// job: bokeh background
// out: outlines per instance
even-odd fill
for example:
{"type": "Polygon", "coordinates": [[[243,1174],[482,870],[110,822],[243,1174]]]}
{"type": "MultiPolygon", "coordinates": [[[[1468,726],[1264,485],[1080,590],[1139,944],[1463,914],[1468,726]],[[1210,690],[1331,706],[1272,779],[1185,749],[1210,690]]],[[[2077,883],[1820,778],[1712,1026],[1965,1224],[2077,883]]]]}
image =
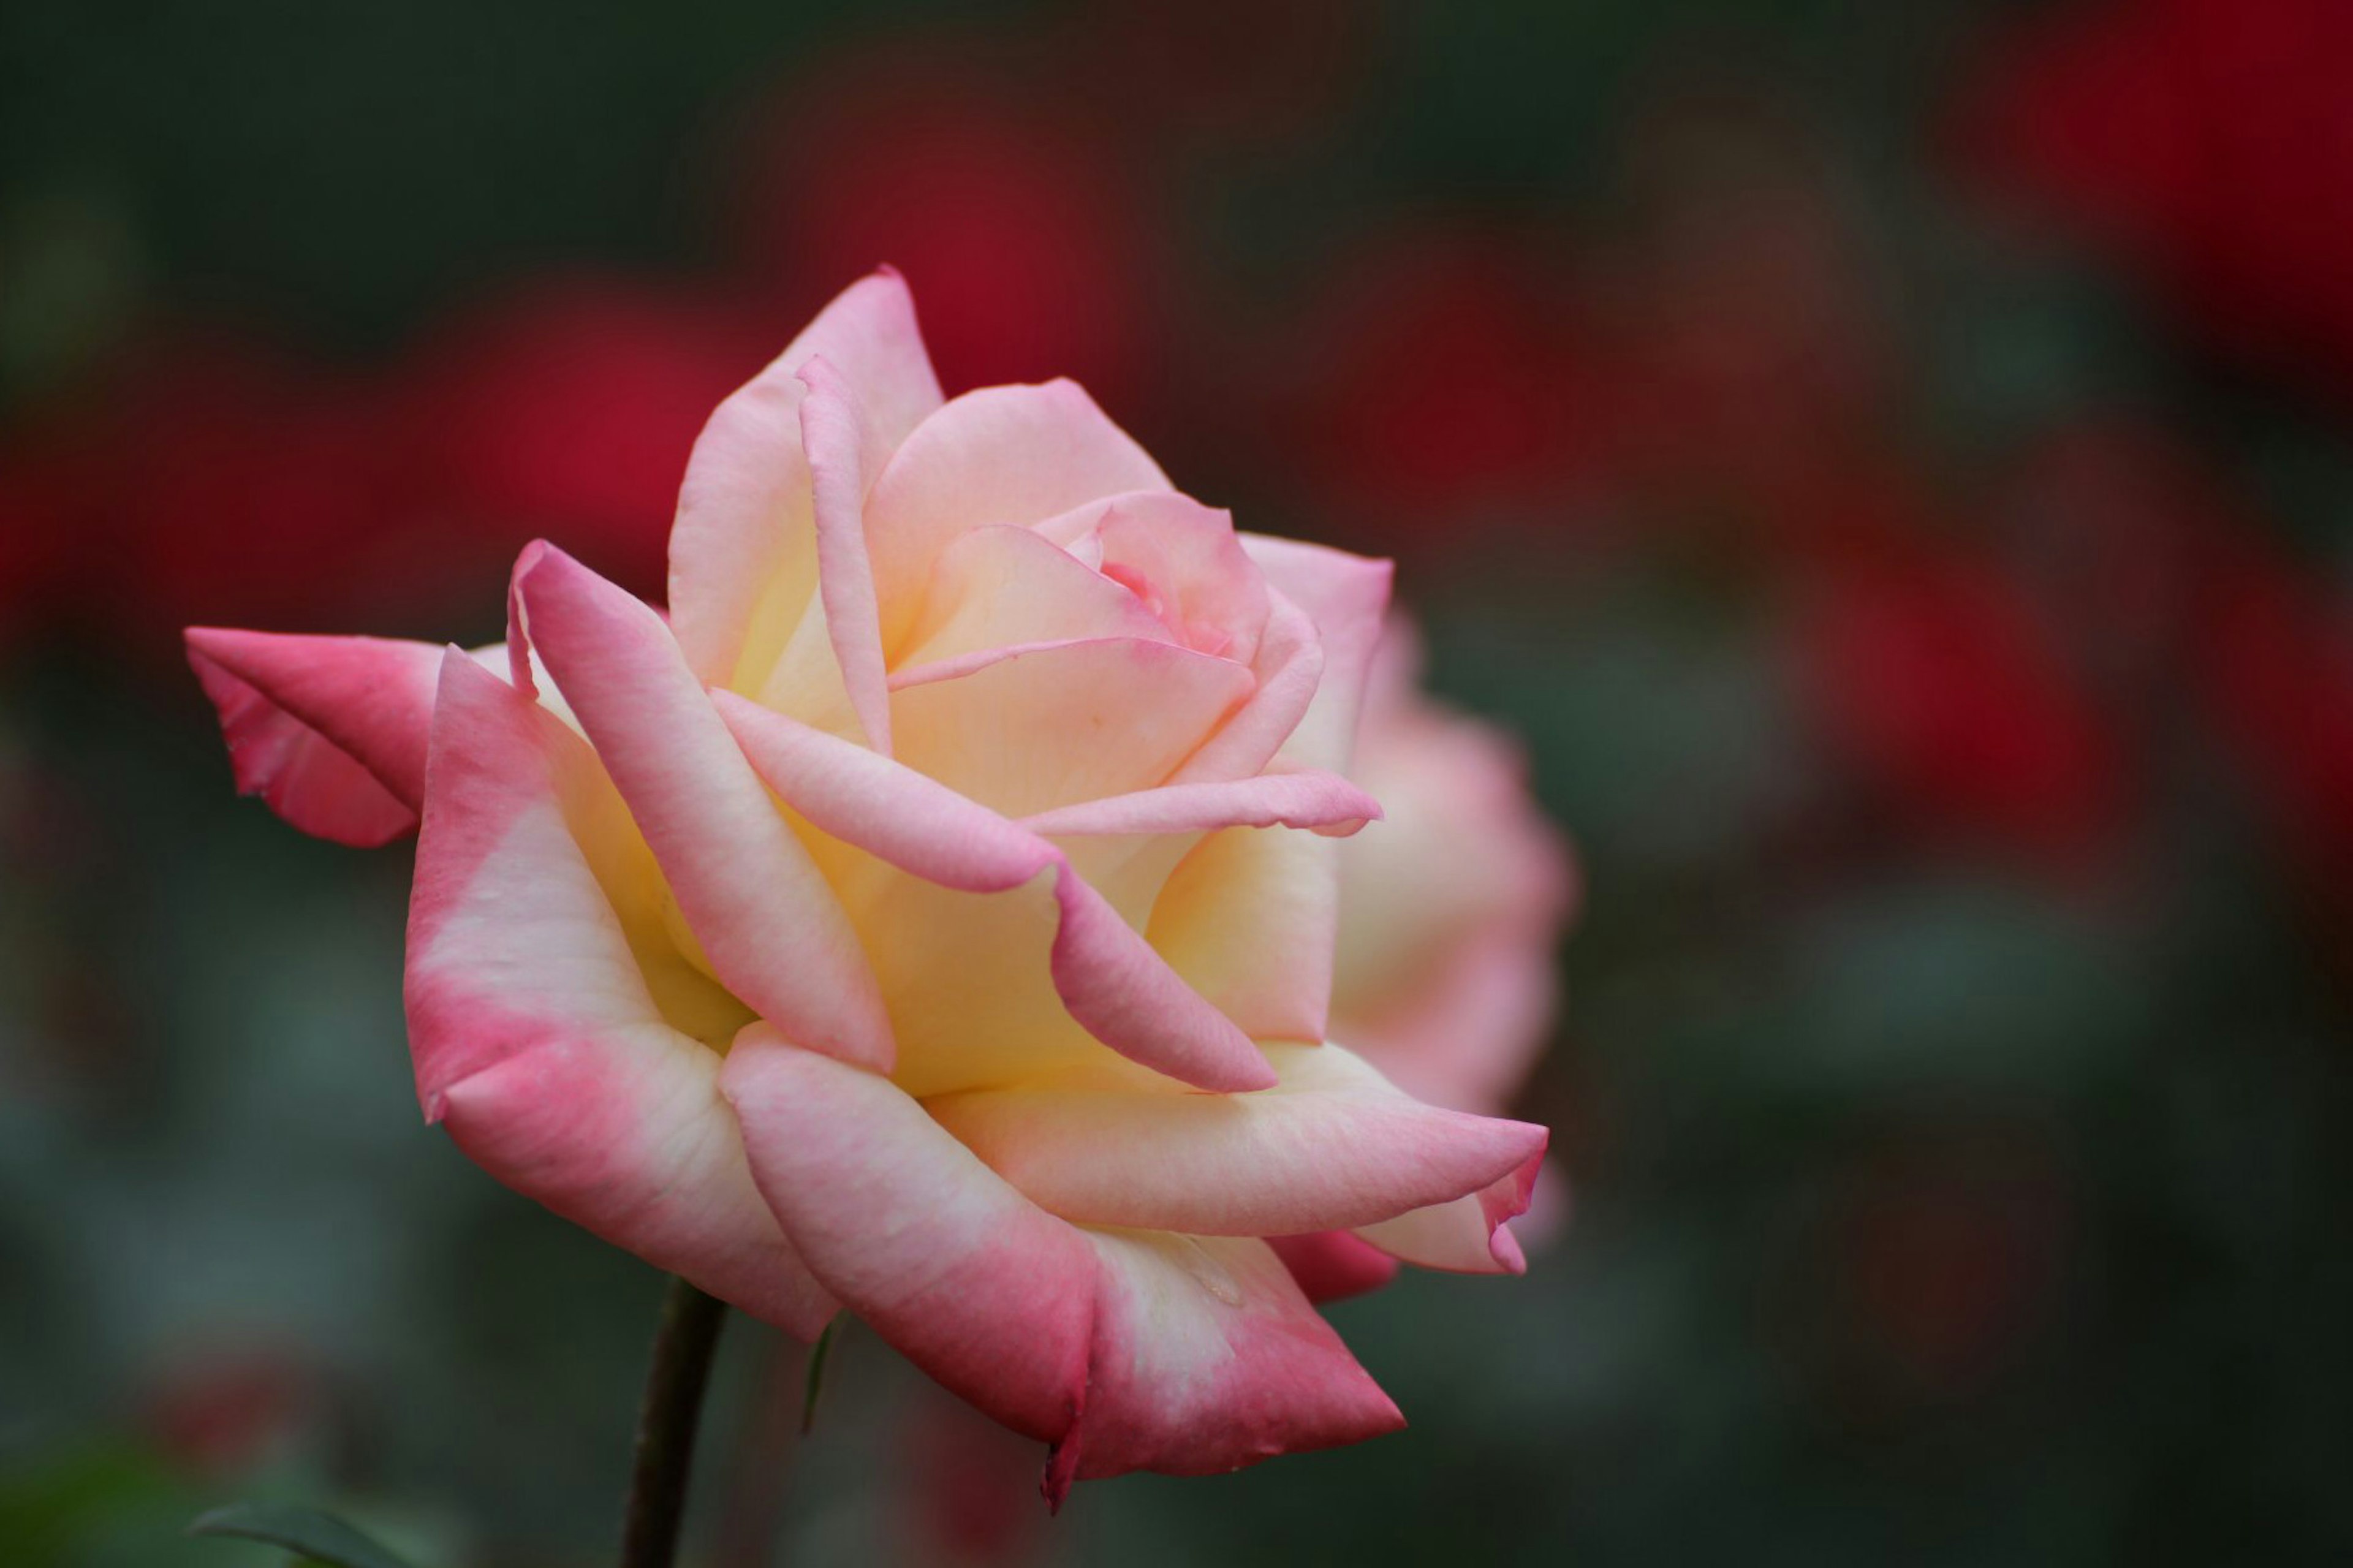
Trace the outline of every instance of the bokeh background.
{"type": "Polygon", "coordinates": [[[731,1328],[696,1502],[703,1563],[2295,1563],[2353,1559],[2353,9],[2337,1],[1495,0],[1453,6],[1216,0],[1173,7],[744,3],[352,6],[11,0],[0,37],[0,1556],[30,1566],[273,1562],[267,1550],[176,1537],[197,1509],[241,1496],[327,1501],[433,1564],[605,1562],[658,1279],[480,1176],[417,1118],[398,1018],[406,849],[362,855],[303,839],[238,799],[175,633],[188,621],[488,640],[512,551],[539,533],[649,593],[682,458],[703,414],[839,287],[880,260],[910,275],[948,386],[1074,374],[1192,489],[1261,528],[1396,555],[1442,692],[1523,733],[1545,803],[1583,846],[1588,911],[1563,952],[1570,1005],[1521,1111],[1553,1124],[1575,1215],[1519,1283],[1416,1277],[1334,1315],[1415,1423],[1407,1435],[1217,1480],[1092,1483],[1050,1529],[1014,1454],[856,1335],[836,1356],[813,1436],[792,1437],[799,1364],[755,1324],[731,1328]]]}

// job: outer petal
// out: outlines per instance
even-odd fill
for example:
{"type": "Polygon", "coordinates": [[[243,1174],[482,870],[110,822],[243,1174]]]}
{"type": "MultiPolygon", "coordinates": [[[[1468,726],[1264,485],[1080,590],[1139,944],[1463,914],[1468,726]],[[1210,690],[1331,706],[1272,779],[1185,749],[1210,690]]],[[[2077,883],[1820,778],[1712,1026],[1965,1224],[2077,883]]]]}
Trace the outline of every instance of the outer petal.
{"type": "Polygon", "coordinates": [[[1292,1274],[1309,1300],[1319,1303],[1357,1296],[1384,1287],[1401,1270],[1398,1261],[1345,1230],[1267,1238],[1268,1244],[1292,1274]]]}
{"type": "Polygon", "coordinates": [[[455,649],[444,668],[410,921],[406,1005],[422,1101],[471,1158],[501,1181],[628,1250],[806,1338],[834,1308],[803,1268],[754,1186],[733,1122],[716,1095],[718,1056],[667,1024],[648,989],[623,922],[575,833],[575,817],[596,815],[597,793],[611,794],[579,737],[455,649]]]}
{"type": "Polygon", "coordinates": [[[1273,1454],[1360,1439],[1396,1428],[1401,1419],[1261,1242],[1084,1231],[1050,1217],[1005,1184],[889,1081],[793,1047],[757,1026],[740,1037],[723,1073],[723,1088],[736,1106],[756,1179],[819,1279],[927,1373],[1006,1425],[1058,1445],[1046,1484],[1057,1503],[1071,1479],[1148,1468],[1188,1474],[1226,1470],[1273,1454]]]}
{"type": "Polygon", "coordinates": [[[1274,588],[1305,613],[1314,623],[1324,655],[1323,675],[1312,705],[1283,747],[1283,754],[1297,764],[1348,772],[1368,672],[1381,638],[1392,576],[1391,563],[1304,542],[1244,533],[1242,542],[1274,588]]]}
{"type": "Polygon", "coordinates": [[[863,512],[868,461],[860,410],[847,384],[827,359],[813,357],[799,376],[810,390],[800,409],[804,443],[811,470],[821,607],[829,644],[849,705],[870,746],[888,756],[892,749],[889,702],[872,574],[865,543],[863,512]]]}
{"type": "Polygon", "coordinates": [[[912,299],[897,274],[885,270],[858,282],[833,301],[770,365],[716,410],[690,457],[670,545],[670,607],[676,633],[691,668],[707,681],[733,682],[747,661],[761,666],[746,679],[755,686],[810,600],[817,578],[807,469],[797,414],[806,391],[797,374],[811,358],[823,354],[860,393],[869,436],[885,454],[943,401],[917,329],[912,299]]]}
{"type": "Polygon", "coordinates": [[[1267,774],[1230,782],[1176,784],[1094,799],[1042,812],[1023,819],[1022,826],[1040,835],[1155,835],[1204,832],[1230,827],[1297,827],[1327,836],[1345,837],[1383,816],[1380,804],[1345,779],[1328,773],[1306,771],[1267,774]]]}
{"type": "Polygon", "coordinates": [[[1510,1103],[1545,1045],[1560,992],[1551,932],[1476,932],[1425,975],[1409,997],[1389,1004],[1368,1020],[1349,1016],[1345,991],[1335,989],[1334,1033],[1350,1040],[1408,1091],[1432,1103],[1486,1114],[1510,1103]]]}
{"type": "Polygon", "coordinates": [[[1092,500],[1127,491],[1168,489],[1168,481],[1151,458],[1073,383],[1058,381],[1040,385],[987,388],[957,397],[909,434],[876,482],[866,512],[887,650],[900,649],[913,625],[933,563],[952,538],[976,525],[1036,523],[1092,500]]]}
{"type": "Polygon", "coordinates": [[[1452,1272],[1519,1274],[1525,1270],[1525,1259],[1506,1222],[1527,1210],[1542,1163],[1540,1155],[1476,1194],[1356,1229],[1356,1235],[1394,1258],[1422,1267],[1452,1272]]]}
{"type": "Polygon", "coordinates": [[[1265,1047],[1282,1081],[1266,1092],[1241,1096],[1174,1093],[1124,1075],[1096,1074],[934,1098],[924,1104],[934,1119],[1039,1207],[1076,1223],[1209,1235],[1261,1237],[1366,1226],[1472,1194],[1540,1157],[1547,1138],[1543,1128],[1443,1110],[1404,1096],[1366,1063],[1340,1047],[1279,1045],[1265,1047]]]}
{"type": "Polygon", "coordinates": [[[874,932],[875,955],[902,1037],[901,1079],[928,1091],[998,1080],[1018,1069],[1085,1058],[1056,1039],[1071,1024],[1139,1064],[1205,1089],[1266,1088],[1275,1077],[1251,1041],[1187,987],[1079,875],[1055,845],[908,767],[724,692],[712,700],[762,780],[818,831],[876,864],[835,867],[856,921],[874,932]],[[965,895],[1009,895],[993,908],[957,901],[965,895]]]}
{"type": "Polygon", "coordinates": [[[875,979],[832,892],[747,765],[656,613],[558,552],[550,551],[522,577],[521,591],[535,647],[581,721],[667,877],[688,931],[700,942],[714,975],[752,1008],[807,1046],[886,1068],[892,1045],[875,979]]]}
{"type": "Polygon", "coordinates": [[[1545,1037],[1558,987],[1552,949],[1577,900],[1577,872],[1567,841],[1535,808],[1518,746],[1483,722],[1443,710],[1417,693],[1412,632],[1393,621],[1368,697],[1355,770],[1381,796],[1391,816],[1382,831],[1343,852],[1343,910],[1338,931],[1333,1030],[1421,1099],[1480,1112],[1500,1109],[1517,1088],[1545,1037]]]}
{"type": "Polygon", "coordinates": [[[415,829],[422,796],[433,693],[442,651],[431,644],[366,637],[289,636],[196,626],[185,633],[190,661],[218,712],[240,793],[260,795],[280,816],[303,832],[355,847],[374,847],[415,829]]]}

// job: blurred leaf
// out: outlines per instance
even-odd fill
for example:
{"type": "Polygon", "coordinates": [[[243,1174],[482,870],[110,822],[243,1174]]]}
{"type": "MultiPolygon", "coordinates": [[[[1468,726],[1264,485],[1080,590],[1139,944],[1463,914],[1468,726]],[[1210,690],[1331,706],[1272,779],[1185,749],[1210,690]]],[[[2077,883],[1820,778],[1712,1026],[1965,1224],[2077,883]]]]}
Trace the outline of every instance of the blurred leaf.
{"type": "Polygon", "coordinates": [[[187,1527],[192,1535],[216,1535],[248,1539],[282,1546],[333,1568],[409,1568],[406,1563],[343,1521],[317,1510],[239,1503],[209,1511],[187,1527]]]}
{"type": "Polygon", "coordinates": [[[111,1444],[63,1453],[28,1468],[0,1475],[0,1542],[7,1544],[9,1563],[40,1566],[66,1563],[131,1563],[148,1559],[143,1545],[132,1555],[135,1536],[149,1540],[169,1531],[189,1505],[180,1485],[153,1455],[111,1444]]]}

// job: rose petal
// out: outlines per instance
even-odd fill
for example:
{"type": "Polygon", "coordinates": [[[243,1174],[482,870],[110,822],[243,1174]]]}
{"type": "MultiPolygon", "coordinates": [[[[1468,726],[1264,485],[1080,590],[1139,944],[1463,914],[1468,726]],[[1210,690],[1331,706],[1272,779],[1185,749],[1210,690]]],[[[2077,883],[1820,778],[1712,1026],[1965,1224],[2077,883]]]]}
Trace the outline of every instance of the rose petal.
{"type": "Polygon", "coordinates": [[[1073,1223],[1212,1235],[1261,1237],[1366,1226],[1473,1194],[1540,1156],[1547,1140],[1543,1128],[1440,1110],[1412,1100],[1342,1047],[1276,1045],[1264,1047],[1282,1080],[1277,1088],[1247,1096],[1179,1093],[1127,1073],[1082,1072],[1057,1079],[928,1099],[931,1116],[1033,1203],[1073,1223]]]}
{"type": "MultiPolygon", "coordinates": [[[[1333,844],[1297,836],[1227,832],[1204,842],[1175,869],[1151,917],[1150,938],[1180,974],[1257,1038],[1320,1040],[1327,1035],[1339,907],[1339,858],[1333,844]]],[[[1258,692],[1240,714],[1184,766],[1182,780],[1255,771],[1278,756],[1284,764],[1345,770],[1388,592],[1389,565],[1316,546],[1244,534],[1243,544],[1265,570],[1275,591],[1258,692]],[[1313,618],[1315,660],[1305,658],[1292,617],[1313,618]]]]}
{"type": "Polygon", "coordinates": [[[1004,1184],[888,1080],[793,1047],[757,1026],[737,1039],[721,1079],[736,1108],[756,1180],[820,1281],[920,1367],[1004,1424],[1057,1445],[1046,1484],[1057,1503],[1071,1480],[1151,1468],[1183,1474],[1227,1470],[1278,1453],[1362,1439],[1401,1425],[1395,1408],[1310,1307],[1271,1252],[1258,1241],[1088,1231],[1054,1219],[1004,1184]]]}
{"type": "MultiPolygon", "coordinates": [[[[609,1240],[800,1336],[812,1335],[834,1308],[801,1265],[753,1184],[733,1122],[716,1094],[718,1056],[670,1025],[649,987],[612,893],[627,894],[627,845],[607,844],[593,856],[575,835],[575,818],[627,826],[609,788],[581,740],[463,654],[451,649],[443,669],[410,920],[406,994],[420,1100],[473,1160],[501,1181],[609,1240]]],[[[659,920],[638,911],[639,930],[659,920]]]]}
{"type": "Polygon", "coordinates": [[[703,680],[756,688],[809,603],[818,580],[809,472],[803,451],[799,411],[807,389],[797,375],[809,360],[822,354],[857,391],[877,462],[944,401],[917,329],[912,299],[899,276],[885,269],[845,289],[764,372],[720,405],[694,446],[685,475],[670,542],[670,607],[673,626],[691,667],[703,680]]]}
{"type": "Polygon", "coordinates": [[[887,1068],[892,1056],[890,1030],[872,972],[834,894],[752,773],[656,612],[553,549],[522,577],[521,590],[536,649],[576,713],[662,869],[688,930],[699,941],[712,974],[752,1008],[807,1046],[887,1068]]]}
{"type": "Polygon", "coordinates": [[[261,795],[277,814],[301,831],[354,847],[373,847],[414,830],[422,794],[433,694],[442,650],[430,644],[366,637],[288,636],[195,626],[185,633],[190,662],[218,713],[240,793],[261,795]]]}
{"type": "Polygon", "coordinates": [[[889,702],[871,568],[866,551],[863,510],[869,458],[853,394],[840,375],[822,355],[812,358],[800,374],[810,391],[800,410],[805,449],[811,468],[821,611],[838,679],[868,745],[888,756],[892,750],[889,702]]]}
{"type": "Polygon", "coordinates": [[[1004,649],[974,659],[902,670],[893,677],[892,721],[902,761],[993,809],[1013,817],[1162,784],[1248,695],[1253,683],[1245,668],[1163,641],[1110,638],[1004,649]]]}
{"type": "Polygon", "coordinates": [[[712,700],[763,781],[837,848],[823,853],[852,921],[867,938],[900,1046],[898,1079],[922,1093],[1008,1080],[1030,1070],[1087,1059],[1096,1041],[1148,1068],[1198,1087],[1222,1090],[1267,1087],[1275,1077],[1250,1038],[1184,985],[1133,929],[1072,870],[1063,850],[934,779],[727,692],[712,700]]]}
{"type": "Polygon", "coordinates": [[[1348,772],[1366,679],[1382,634],[1392,576],[1392,564],[1305,542],[1244,533],[1240,541],[1275,590],[1306,614],[1315,626],[1324,657],[1322,679],[1308,711],[1282,746],[1283,754],[1296,764],[1348,772]]]}
{"type": "Polygon", "coordinates": [[[910,668],[1018,645],[1119,637],[1172,641],[1165,626],[1131,593],[1030,528],[988,524],[961,534],[941,550],[901,662],[910,668]]]}
{"type": "Polygon", "coordinates": [[[1324,670],[1324,654],[1312,620],[1284,596],[1274,592],[1253,661],[1254,689],[1246,703],[1188,760],[1176,776],[1179,782],[1211,782],[1250,777],[1263,772],[1276,757],[1314,704],[1324,670]]]}
{"type": "Polygon", "coordinates": [[[1345,1231],[1327,1231],[1298,1236],[1269,1237],[1266,1242],[1282,1262],[1309,1300],[1319,1304],[1368,1293],[1390,1283],[1400,1270],[1399,1262],[1345,1231]]]}
{"type": "Polygon", "coordinates": [[[1241,546],[1229,512],[1209,508],[1180,494],[1146,494],[1115,499],[1096,531],[1103,574],[1131,588],[1187,647],[1248,664],[1253,661],[1271,607],[1266,577],[1241,546]]]}
{"type": "Polygon", "coordinates": [[[1327,1037],[1338,900],[1338,843],[1321,836],[1236,829],[1210,835],[1176,866],[1153,909],[1146,934],[1172,968],[1255,1038],[1316,1042],[1327,1037]]]}
{"type": "Polygon", "coordinates": [[[1541,1153],[1478,1193],[1372,1225],[1355,1227],[1356,1235],[1392,1257],[1420,1267],[1450,1272],[1520,1274],[1525,1271],[1525,1260],[1507,1221],[1526,1211],[1542,1165],[1541,1153]]]}
{"type": "Polygon", "coordinates": [[[973,527],[989,524],[1029,525],[1095,499],[1128,491],[1168,489],[1168,481],[1148,456],[1073,383],[1058,381],[1043,384],[986,388],[954,399],[912,431],[885,466],[868,500],[867,520],[886,649],[901,650],[913,626],[934,563],[950,541],[973,527]]]}
{"type": "Polygon", "coordinates": [[[1345,837],[1383,816],[1381,805],[1346,780],[1329,773],[1305,771],[1261,775],[1230,782],[1174,784],[1084,801],[1024,817],[1020,825],[1041,836],[1161,835],[1205,832],[1236,826],[1305,828],[1324,836],[1345,837]]]}

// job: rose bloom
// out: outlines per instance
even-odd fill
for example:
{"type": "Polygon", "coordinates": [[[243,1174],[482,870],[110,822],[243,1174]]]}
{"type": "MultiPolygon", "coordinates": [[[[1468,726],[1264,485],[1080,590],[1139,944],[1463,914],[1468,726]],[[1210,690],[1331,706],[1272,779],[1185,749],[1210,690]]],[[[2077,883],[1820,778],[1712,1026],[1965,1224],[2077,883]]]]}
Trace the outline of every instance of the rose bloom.
{"type": "Polygon", "coordinates": [[[406,1011],[424,1110],[493,1175],[620,1246],[804,1338],[846,1307],[952,1391],[1051,1448],[1045,1490],[1141,1468],[1197,1474],[1394,1430],[1402,1417],[1317,1313],[1265,1238],[1330,1233],[1419,1266],[1480,1273],[1521,1267],[1505,1220],[1523,1208],[1546,1139],[1543,1129],[1423,1104],[1325,1036],[1338,902],[1337,841],[1380,813],[1343,774],[1388,593],[1386,564],[1233,531],[1229,516],[1189,500],[1072,384],[995,387],[943,402],[902,282],[887,272],[856,284],[712,418],[691,456],[671,540],[667,616],[542,543],[525,549],[511,580],[507,644],[473,653],[395,641],[192,630],[192,660],[219,710],[240,784],[303,829],[350,844],[381,843],[421,824],[408,935],[406,1011]]]}

